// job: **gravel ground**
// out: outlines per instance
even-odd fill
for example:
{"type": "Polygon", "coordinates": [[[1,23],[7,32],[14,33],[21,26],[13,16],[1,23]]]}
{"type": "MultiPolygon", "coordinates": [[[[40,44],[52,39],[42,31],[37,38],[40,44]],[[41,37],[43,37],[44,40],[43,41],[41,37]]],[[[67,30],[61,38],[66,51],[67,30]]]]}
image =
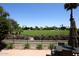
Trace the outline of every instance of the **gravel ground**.
{"type": "Polygon", "coordinates": [[[51,53],[50,50],[30,50],[28,49],[24,50],[14,49],[10,49],[8,50],[3,50],[0,52],[0,56],[46,56],[46,54],[50,54],[51,53]]]}

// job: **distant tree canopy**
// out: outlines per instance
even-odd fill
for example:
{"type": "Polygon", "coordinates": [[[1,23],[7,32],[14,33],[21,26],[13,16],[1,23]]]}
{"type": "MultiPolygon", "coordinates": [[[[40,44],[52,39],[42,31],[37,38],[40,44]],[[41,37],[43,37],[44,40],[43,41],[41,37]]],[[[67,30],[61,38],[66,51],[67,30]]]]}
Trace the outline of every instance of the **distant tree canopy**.
{"type": "Polygon", "coordinates": [[[63,23],[60,28],[62,30],[68,29],[64,26],[63,27],[63,23]]]}
{"type": "Polygon", "coordinates": [[[68,27],[61,25],[63,26],[58,27],[54,26],[48,27],[50,26],[40,27],[37,26],[33,27],[29,27],[25,26],[21,28],[24,30],[30,30],[28,29],[33,30],[69,30],[69,28],[68,27]]]}

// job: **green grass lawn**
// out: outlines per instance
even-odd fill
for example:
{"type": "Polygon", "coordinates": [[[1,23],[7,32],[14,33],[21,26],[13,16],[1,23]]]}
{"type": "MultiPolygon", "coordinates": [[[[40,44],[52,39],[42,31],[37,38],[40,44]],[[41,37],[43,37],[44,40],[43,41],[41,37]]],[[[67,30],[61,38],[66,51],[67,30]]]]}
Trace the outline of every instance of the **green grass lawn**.
{"type": "Polygon", "coordinates": [[[49,36],[61,35],[68,35],[69,33],[69,31],[67,30],[23,30],[22,34],[21,32],[22,35],[31,36],[40,36],[41,35],[48,36],[51,35],[49,36]]]}

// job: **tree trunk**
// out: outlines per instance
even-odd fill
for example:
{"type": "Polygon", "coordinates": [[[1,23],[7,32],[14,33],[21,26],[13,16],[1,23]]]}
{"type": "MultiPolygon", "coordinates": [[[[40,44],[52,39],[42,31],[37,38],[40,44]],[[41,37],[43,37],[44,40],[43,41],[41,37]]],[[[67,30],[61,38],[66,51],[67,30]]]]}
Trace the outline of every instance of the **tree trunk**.
{"type": "Polygon", "coordinates": [[[77,34],[77,30],[74,18],[73,17],[73,10],[71,9],[70,22],[70,40],[69,38],[68,44],[73,47],[78,47],[78,43],[77,34]]]}
{"type": "Polygon", "coordinates": [[[71,18],[73,18],[73,9],[71,9],[70,19],[71,18]]]}

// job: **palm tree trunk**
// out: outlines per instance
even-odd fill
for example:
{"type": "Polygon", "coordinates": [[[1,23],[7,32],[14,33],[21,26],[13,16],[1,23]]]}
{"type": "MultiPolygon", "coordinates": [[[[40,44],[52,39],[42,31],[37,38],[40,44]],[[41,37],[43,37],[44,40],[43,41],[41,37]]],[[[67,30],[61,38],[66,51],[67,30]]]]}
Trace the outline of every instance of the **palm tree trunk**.
{"type": "Polygon", "coordinates": [[[73,9],[71,9],[70,19],[71,18],[73,18],[73,9]]]}
{"type": "Polygon", "coordinates": [[[74,47],[78,47],[78,43],[77,34],[77,30],[74,18],[73,17],[73,10],[71,8],[70,20],[70,38],[69,42],[68,42],[70,46],[74,47]]]}

